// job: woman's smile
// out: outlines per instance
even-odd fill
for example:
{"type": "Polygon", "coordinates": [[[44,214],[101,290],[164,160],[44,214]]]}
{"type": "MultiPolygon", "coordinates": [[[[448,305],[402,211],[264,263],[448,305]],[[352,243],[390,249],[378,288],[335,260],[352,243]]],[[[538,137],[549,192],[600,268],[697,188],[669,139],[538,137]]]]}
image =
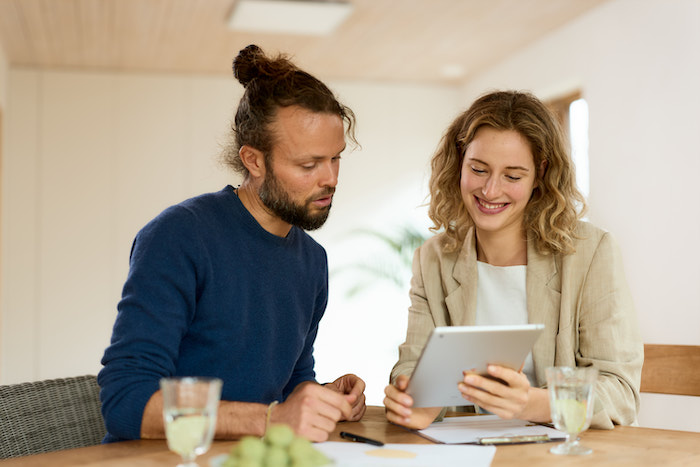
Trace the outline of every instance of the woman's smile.
{"type": "Polygon", "coordinates": [[[503,212],[511,203],[490,203],[474,195],[474,198],[480,211],[486,214],[497,214],[503,212]]]}

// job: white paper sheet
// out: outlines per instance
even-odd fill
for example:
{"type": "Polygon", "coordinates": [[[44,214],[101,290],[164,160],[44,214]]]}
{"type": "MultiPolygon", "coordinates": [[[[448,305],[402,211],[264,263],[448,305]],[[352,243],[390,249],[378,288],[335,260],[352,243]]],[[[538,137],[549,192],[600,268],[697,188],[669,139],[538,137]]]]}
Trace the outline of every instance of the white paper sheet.
{"type": "Polygon", "coordinates": [[[416,444],[387,444],[382,447],[378,447],[366,444],[353,442],[324,442],[313,446],[335,461],[334,467],[354,467],[358,466],[369,467],[433,467],[437,466],[444,467],[454,466],[489,467],[497,450],[494,446],[468,446],[416,444]]]}
{"type": "Polygon", "coordinates": [[[422,435],[438,442],[449,444],[455,444],[473,442],[482,437],[536,435],[547,435],[551,438],[564,438],[566,434],[553,428],[520,420],[504,420],[495,415],[449,417],[440,422],[434,422],[428,428],[419,431],[422,435]]]}

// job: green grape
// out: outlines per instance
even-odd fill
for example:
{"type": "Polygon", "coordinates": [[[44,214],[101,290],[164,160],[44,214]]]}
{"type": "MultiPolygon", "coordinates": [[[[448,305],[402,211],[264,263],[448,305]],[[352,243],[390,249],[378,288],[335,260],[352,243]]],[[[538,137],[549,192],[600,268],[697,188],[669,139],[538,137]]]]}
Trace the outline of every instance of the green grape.
{"type": "Polygon", "coordinates": [[[323,453],[316,449],[312,449],[310,459],[314,466],[323,466],[330,463],[330,459],[327,458],[323,453]]]}
{"type": "Polygon", "coordinates": [[[282,447],[283,448],[289,445],[295,437],[294,431],[287,425],[283,424],[276,424],[269,427],[266,432],[265,439],[270,445],[282,447]]]}
{"type": "Polygon", "coordinates": [[[297,437],[292,440],[287,449],[288,449],[289,455],[294,461],[301,460],[308,458],[315,449],[314,448],[310,441],[305,438],[301,437],[297,437]]]}
{"type": "Polygon", "coordinates": [[[243,437],[236,446],[232,448],[228,457],[222,467],[318,467],[327,465],[331,462],[321,451],[317,450],[309,440],[303,437],[297,437],[289,426],[278,424],[269,427],[264,439],[251,436],[243,437]]]}
{"type": "Polygon", "coordinates": [[[237,456],[241,459],[245,459],[254,460],[259,462],[264,458],[267,447],[261,439],[253,436],[246,436],[241,439],[237,447],[236,452],[237,456]]]}
{"type": "Polygon", "coordinates": [[[288,466],[289,462],[289,457],[287,452],[284,448],[277,446],[270,446],[267,451],[264,461],[264,467],[284,467],[288,466]]]}
{"type": "Polygon", "coordinates": [[[242,458],[238,461],[237,467],[263,467],[262,461],[258,459],[254,459],[242,458]]]}

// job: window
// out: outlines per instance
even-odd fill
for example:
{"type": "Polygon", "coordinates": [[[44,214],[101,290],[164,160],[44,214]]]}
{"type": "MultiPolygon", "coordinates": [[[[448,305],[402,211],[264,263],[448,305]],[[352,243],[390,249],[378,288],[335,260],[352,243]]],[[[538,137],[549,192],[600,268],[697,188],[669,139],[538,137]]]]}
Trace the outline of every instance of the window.
{"type": "Polygon", "coordinates": [[[579,98],[571,103],[569,109],[569,127],[572,159],[576,168],[576,181],[579,189],[586,199],[588,197],[590,188],[589,173],[589,160],[588,149],[589,145],[588,134],[588,105],[585,99],[579,98]]]}
{"type": "Polygon", "coordinates": [[[576,182],[579,189],[586,199],[590,191],[589,162],[588,149],[589,144],[588,135],[588,103],[583,99],[580,91],[577,91],[546,102],[547,106],[555,113],[571,145],[571,154],[576,170],[576,182]]]}

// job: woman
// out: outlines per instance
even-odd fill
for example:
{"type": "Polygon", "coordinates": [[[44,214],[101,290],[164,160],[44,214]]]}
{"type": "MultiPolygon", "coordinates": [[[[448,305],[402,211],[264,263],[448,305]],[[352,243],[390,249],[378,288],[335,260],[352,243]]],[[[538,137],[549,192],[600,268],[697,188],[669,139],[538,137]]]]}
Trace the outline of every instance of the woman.
{"type": "Polygon", "coordinates": [[[574,169],[560,128],[547,108],[534,95],[518,92],[494,92],[481,97],[452,123],[432,161],[430,216],[436,230],[445,230],[424,243],[415,253],[407,336],[384,393],[388,421],[416,429],[424,428],[441,415],[442,408],[412,408],[411,398],[405,391],[409,377],[432,329],[437,326],[544,323],[546,327],[521,372],[491,364],[487,371],[507,384],[468,373],[458,385],[466,404],[474,404],[501,417],[550,422],[549,401],[544,370],[550,366],[595,366],[599,371],[592,427],[612,428],[614,424],[636,424],[643,349],[618,249],[609,233],[579,220],[586,205],[575,185],[574,169]]]}

